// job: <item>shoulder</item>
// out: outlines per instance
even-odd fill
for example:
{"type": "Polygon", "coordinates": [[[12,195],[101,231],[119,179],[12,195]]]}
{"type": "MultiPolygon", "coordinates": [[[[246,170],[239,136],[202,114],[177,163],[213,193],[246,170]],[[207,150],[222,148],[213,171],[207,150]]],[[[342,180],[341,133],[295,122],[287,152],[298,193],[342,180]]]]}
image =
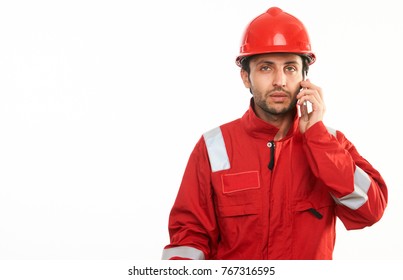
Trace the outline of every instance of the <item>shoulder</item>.
{"type": "Polygon", "coordinates": [[[237,119],[220,125],[209,130],[203,133],[203,138],[210,137],[218,134],[236,129],[240,127],[240,123],[241,119],[237,119]]]}

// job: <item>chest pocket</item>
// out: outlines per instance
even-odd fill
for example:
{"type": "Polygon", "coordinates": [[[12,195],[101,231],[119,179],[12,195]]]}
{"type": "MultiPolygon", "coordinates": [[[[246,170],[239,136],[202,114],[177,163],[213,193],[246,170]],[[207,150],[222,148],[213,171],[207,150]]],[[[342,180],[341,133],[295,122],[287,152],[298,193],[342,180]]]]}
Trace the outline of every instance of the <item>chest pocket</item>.
{"type": "Polygon", "coordinates": [[[248,171],[246,172],[227,174],[220,174],[221,180],[221,184],[217,184],[216,189],[216,198],[217,220],[220,231],[220,246],[217,255],[219,259],[228,259],[228,257],[239,259],[261,259],[260,253],[262,247],[261,243],[263,234],[262,211],[262,205],[260,193],[262,189],[260,184],[259,171],[248,171]],[[226,256],[225,252],[230,252],[230,255],[226,256]]]}
{"type": "Polygon", "coordinates": [[[259,213],[260,205],[259,193],[261,188],[259,175],[259,171],[246,171],[248,172],[243,172],[231,174],[222,174],[221,177],[221,190],[217,190],[218,196],[218,208],[220,216],[223,217],[240,216],[257,214],[259,213]]]}

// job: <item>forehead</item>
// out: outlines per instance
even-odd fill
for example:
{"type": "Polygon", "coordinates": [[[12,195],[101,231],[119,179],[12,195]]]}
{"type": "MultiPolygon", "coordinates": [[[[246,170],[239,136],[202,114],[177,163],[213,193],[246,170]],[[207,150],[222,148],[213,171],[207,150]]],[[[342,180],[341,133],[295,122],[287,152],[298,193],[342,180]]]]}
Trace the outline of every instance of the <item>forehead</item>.
{"type": "Polygon", "coordinates": [[[262,54],[254,56],[251,60],[251,62],[256,64],[260,63],[269,62],[277,64],[293,63],[297,63],[302,65],[302,59],[299,55],[291,53],[270,53],[268,54],[262,54]]]}

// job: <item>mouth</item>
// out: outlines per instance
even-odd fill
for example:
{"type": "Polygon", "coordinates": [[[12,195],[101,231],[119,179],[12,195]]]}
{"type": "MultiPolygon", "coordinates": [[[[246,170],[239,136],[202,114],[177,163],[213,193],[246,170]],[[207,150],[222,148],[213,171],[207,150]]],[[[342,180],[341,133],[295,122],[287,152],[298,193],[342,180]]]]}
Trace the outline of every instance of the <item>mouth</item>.
{"type": "Polygon", "coordinates": [[[271,99],[276,103],[281,103],[285,101],[285,100],[289,98],[289,97],[286,93],[282,92],[274,92],[270,94],[269,97],[271,99]]]}

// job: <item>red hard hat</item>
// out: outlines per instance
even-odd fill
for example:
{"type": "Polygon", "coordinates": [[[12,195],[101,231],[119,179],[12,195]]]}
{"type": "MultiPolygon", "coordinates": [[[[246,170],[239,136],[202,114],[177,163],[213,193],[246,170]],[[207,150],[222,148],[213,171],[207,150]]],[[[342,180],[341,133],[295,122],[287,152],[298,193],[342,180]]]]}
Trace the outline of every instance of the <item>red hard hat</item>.
{"type": "Polygon", "coordinates": [[[264,13],[260,15],[250,22],[245,31],[241,42],[240,53],[236,59],[236,63],[239,67],[243,58],[256,54],[273,53],[293,53],[302,55],[308,58],[308,63],[313,64],[316,59],[314,53],[311,52],[311,46],[309,37],[306,29],[300,20],[276,7],[272,7],[264,13]]]}

